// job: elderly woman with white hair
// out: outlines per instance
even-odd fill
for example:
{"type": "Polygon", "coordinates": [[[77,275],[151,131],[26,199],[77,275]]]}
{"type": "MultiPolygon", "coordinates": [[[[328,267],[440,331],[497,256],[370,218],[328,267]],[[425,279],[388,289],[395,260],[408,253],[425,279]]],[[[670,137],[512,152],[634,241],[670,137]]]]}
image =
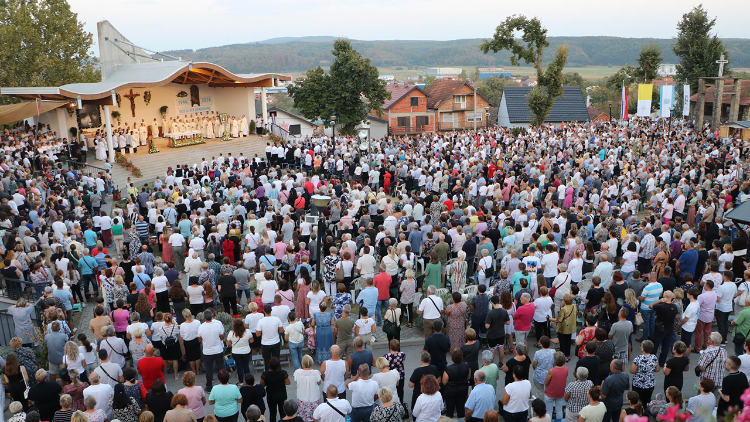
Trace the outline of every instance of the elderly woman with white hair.
{"type": "Polygon", "coordinates": [[[589,389],[593,387],[593,383],[588,379],[589,375],[589,370],[582,366],[577,368],[574,374],[576,380],[566,385],[564,394],[564,398],[566,402],[566,422],[577,422],[580,410],[589,404],[588,395],[589,389]]]}
{"type": "Polygon", "coordinates": [[[466,254],[463,250],[459,250],[457,254],[457,260],[452,263],[449,267],[447,277],[451,281],[452,292],[463,292],[466,286],[468,265],[466,261],[466,254]]]}
{"type": "Polygon", "coordinates": [[[26,422],[26,414],[23,410],[23,405],[18,401],[14,401],[10,403],[10,404],[8,409],[12,416],[7,422],[26,422]]]}
{"type": "Polygon", "coordinates": [[[568,265],[564,263],[560,263],[558,266],[559,273],[554,279],[551,288],[549,292],[554,301],[554,309],[555,315],[557,315],[564,299],[565,295],[570,294],[572,277],[568,271],[568,265]]]}
{"type": "Polygon", "coordinates": [[[137,327],[132,330],[132,338],[128,346],[130,352],[133,360],[133,367],[137,368],[138,361],[145,357],[145,349],[147,345],[152,344],[148,338],[143,336],[144,332],[142,327],[137,327]]]}
{"type": "Polygon", "coordinates": [[[107,421],[107,415],[104,410],[96,408],[97,404],[97,399],[93,395],[89,395],[84,398],[84,404],[86,408],[85,412],[83,412],[88,420],[88,422],[103,422],[107,421]]]}
{"type": "Polygon", "coordinates": [[[482,249],[481,254],[482,256],[478,262],[477,271],[478,280],[478,284],[483,284],[489,287],[491,281],[494,275],[493,260],[489,253],[489,249],[482,249]]]}
{"type": "Polygon", "coordinates": [[[319,386],[322,381],[321,373],[317,369],[313,369],[313,358],[306,354],[302,359],[300,368],[294,371],[293,377],[297,386],[297,398],[298,416],[306,422],[311,422],[314,420],[313,415],[314,410],[321,404],[321,395],[319,386]]]}
{"type": "Polygon", "coordinates": [[[383,316],[383,320],[391,323],[394,328],[390,328],[386,329],[384,324],[384,331],[386,332],[388,341],[389,342],[394,339],[400,340],[400,333],[401,327],[400,327],[402,311],[399,308],[399,304],[397,298],[391,297],[388,301],[389,306],[384,315],[383,316]]]}

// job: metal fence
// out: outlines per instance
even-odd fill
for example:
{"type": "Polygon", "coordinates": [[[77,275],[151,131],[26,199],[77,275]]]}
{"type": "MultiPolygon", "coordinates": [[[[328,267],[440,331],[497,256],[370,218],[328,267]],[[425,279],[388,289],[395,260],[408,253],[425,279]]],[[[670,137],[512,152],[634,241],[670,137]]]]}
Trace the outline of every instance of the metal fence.
{"type": "Polygon", "coordinates": [[[100,172],[107,172],[107,169],[86,163],[76,162],[77,161],[68,160],[66,164],[67,164],[68,170],[75,170],[80,172],[96,174],[100,172]]]}
{"type": "Polygon", "coordinates": [[[23,296],[30,303],[34,303],[42,296],[44,288],[50,284],[47,281],[35,283],[18,279],[11,279],[3,277],[0,277],[0,282],[4,287],[1,296],[10,299],[14,301],[23,296]]]}

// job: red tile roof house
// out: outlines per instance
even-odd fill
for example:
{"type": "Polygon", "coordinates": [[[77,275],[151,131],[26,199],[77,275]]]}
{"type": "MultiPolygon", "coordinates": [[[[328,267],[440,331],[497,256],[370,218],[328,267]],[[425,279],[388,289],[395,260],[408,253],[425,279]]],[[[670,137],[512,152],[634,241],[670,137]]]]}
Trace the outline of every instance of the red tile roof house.
{"type": "Polygon", "coordinates": [[[386,100],[382,106],[383,114],[383,118],[387,120],[390,134],[412,134],[435,130],[434,123],[434,116],[427,110],[428,94],[419,86],[395,83],[386,85],[386,90],[391,93],[391,99],[386,100]]]}
{"type": "Polygon", "coordinates": [[[484,128],[487,124],[485,115],[491,105],[482,95],[476,94],[476,106],[474,102],[475,89],[468,83],[462,80],[451,80],[443,79],[434,81],[424,89],[428,95],[427,107],[433,114],[439,130],[473,129],[476,121],[476,128],[484,128]]]}

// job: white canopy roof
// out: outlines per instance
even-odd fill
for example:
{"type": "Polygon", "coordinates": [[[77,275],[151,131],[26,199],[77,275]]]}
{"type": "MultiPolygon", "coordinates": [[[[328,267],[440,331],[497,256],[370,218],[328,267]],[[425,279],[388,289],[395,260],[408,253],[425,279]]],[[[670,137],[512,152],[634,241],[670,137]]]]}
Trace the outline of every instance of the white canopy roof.
{"type": "Polygon", "coordinates": [[[160,62],[132,63],[118,65],[105,81],[94,83],[81,83],[69,84],[58,87],[26,87],[0,88],[0,94],[30,99],[35,98],[50,100],[65,100],[76,99],[80,96],[82,100],[98,100],[111,98],[112,92],[132,88],[141,88],[164,85],[169,83],[192,84],[208,84],[209,86],[270,87],[274,86],[274,79],[287,81],[291,80],[291,76],[278,74],[250,74],[236,75],[217,65],[203,62],[195,63],[184,61],[164,61],[160,62]]]}

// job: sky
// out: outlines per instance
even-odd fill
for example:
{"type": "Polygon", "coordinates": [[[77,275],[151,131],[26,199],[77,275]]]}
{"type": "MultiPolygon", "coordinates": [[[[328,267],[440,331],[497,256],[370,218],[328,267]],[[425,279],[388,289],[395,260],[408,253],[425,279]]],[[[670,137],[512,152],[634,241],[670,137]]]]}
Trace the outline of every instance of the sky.
{"type": "MultiPolygon", "coordinates": [[[[69,0],[72,9],[90,32],[96,35],[96,22],[107,19],[134,44],[158,51],[202,48],[230,44],[245,43],[280,37],[299,36],[335,36],[361,40],[409,39],[442,40],[491,37],[497,25],[508,16],[514,14],[537,16],[548,30],[548,36],[598,36],[671,38],[676,35],[676,25],[682,15],[701,2],[694,0],[634,0],[626,3],[602,0],[550,0],[516,1],[482,0],[469,1],[451,0],[267,0],[69,0]]],[[[704,5],[710,16],[716,17],[715,31],[721,38],[749,38],[746,19],[750,12],[750,0],[703,0],[704,5]]]]}

